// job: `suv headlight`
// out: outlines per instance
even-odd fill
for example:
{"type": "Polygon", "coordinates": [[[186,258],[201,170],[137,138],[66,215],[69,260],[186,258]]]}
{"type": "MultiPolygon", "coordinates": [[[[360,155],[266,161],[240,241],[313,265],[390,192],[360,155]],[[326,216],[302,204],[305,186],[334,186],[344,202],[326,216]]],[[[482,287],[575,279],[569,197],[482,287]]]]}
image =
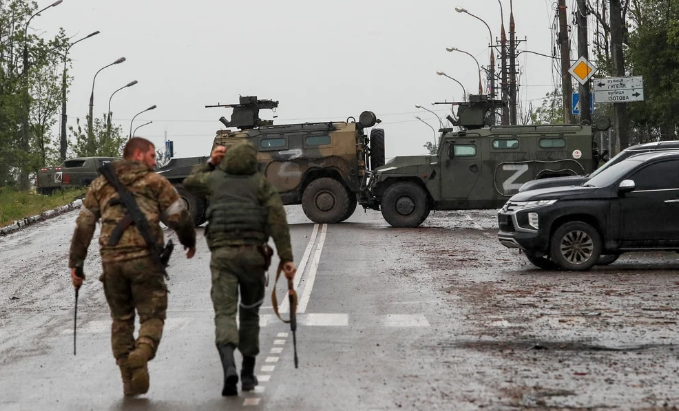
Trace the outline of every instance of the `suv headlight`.
{"type": "Polygon", "coordinates": [[[519,202],[515,202],[512,204],[515,208],[516,209],[526,209],[546,206],[551,205],[557,202],[557,201],[558,200],[555,199],[551,200],[541,200],[535,201],[519,202]]]}

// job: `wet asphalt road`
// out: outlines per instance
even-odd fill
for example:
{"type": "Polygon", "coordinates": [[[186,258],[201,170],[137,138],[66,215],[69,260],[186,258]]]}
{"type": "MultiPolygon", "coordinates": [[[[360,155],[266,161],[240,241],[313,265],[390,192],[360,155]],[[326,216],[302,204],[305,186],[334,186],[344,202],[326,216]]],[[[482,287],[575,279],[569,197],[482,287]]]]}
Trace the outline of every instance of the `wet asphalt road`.
{"type": "MultiPolygon", "coordinates": [[[[298,207],[288,207],[296,264],[306,266],[298,284],[300,303],[298,338],[299,368],[295,370],[290,330],[274,316],[268,296],[262,311],[261,353],[256,368],[260,383],[257,391],[232,398],[221,398],[221,371],[214,341],[207,248],[200,232],[199,251],[192,261],[175,251],[169,272],[171,277],[168,319],[157,358],[150,364],[151,388],[146,396],[124,400],[118,370],[110,352],[109,315],[98,278],[101,269],[94,240],[86,266],[88,278],[80,293],[77,357],[72,352],[73,291],[65,264],[76,211],[0,239],[0,410],[272,410],[441,410],[588,409],[657,410],[679,408],[679,337],[677,333],[679,285],[679,261],[674,253],[629,254],[614,264],[585,273],[549,272],[533,268],[522,256],[497,243],[494,211],[438,212],[417,229],[390,229],[379,213],[358,211],[347,223],[328,226],[311,224],[298,207]]],[[[281,282],[278,300],[285,299],[281,282]]]]}

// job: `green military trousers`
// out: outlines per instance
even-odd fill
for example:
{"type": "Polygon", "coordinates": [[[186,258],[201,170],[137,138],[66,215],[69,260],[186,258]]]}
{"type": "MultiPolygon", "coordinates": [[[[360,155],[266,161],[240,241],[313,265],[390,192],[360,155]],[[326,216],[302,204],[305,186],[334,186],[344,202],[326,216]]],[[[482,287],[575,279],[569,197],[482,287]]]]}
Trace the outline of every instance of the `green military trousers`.
{"type": "Polygon", "coordinates": [[[212,249],[211,261],[210,265],[212,278],[211,296],[215,312],[216,344],[231,344],[238,348],[244,356],[256,356],[259,352],[259,309],[265,295],[265,280],[264,257],[256,246],[228,246],[212,249]],[[236,322],[237,311],[239,315],[240,330],[236,322]],[[240,305],[239,302],[239,288],[240,290],[240,305]]]}
{"type": "Polygon", "coordinates": [[[116,359],[125,358],[134,349],[136,344],[142,342],[148,344],[152,350],[152,358],[154,357],[161,339],[166,316],[167,302],[167,289],[164,279],[163,273],[155,262],[148,257],[143,257],[131,260],[116,262],[103,262],[103,268],[104,274],[99,278],[103,282],[105,295],[113,321],[111,331],[111,339],[113,355],[116,359]],[[140,329],[136,343],[134,338],[135,318],[135,309],[140,319],[140,329]]]}

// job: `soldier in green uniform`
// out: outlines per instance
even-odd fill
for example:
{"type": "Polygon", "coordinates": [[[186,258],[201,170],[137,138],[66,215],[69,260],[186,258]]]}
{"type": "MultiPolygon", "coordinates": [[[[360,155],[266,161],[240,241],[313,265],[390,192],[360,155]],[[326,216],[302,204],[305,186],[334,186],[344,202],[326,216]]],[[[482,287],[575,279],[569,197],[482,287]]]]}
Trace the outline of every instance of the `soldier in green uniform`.
{"type": "Polygon", "coordinates": [[[281,199],[271,184],[257,169],[257,150],[251,143],[243,142],[232,146],[227,152],[222,145],[214,149],[209,163],[196,167],[183,184],[190,191],[209,198],[210,205],[207,211],[208,225],[204,231],[211,254],[212,298],[215,313],[216,341],[224,372],[223,396],[237,395],[238,374],[235,367],[234,351],[237,347],[243,356],[241,378],[243,391],[252,391],[258,382],[254,374],[255,359],[259,352],[259,307],[264,299],[265,289],[265,274],[267,266],[266,245],[269,237],[273,238],[286,277],[293,278],[297,269],[294,264],[286,215],[281,199]],[[235,321],[239,313],[240,330],[235,321]]]}
{"type": "MultiPolygon", "coordinates": [[[[84,280],[76,275],[76,267],[85,261],[87,250],[94,233],[97,221],[101,221],[101,230],[99,240],[103,268],[102,283],[113,321],[111,331],[112,351],[121,372],[125,396],[147,393],[149,386],[147,362],[154,358],[161,339],[167,307],[167,289],[164,278],[164,269],[151,256],[146,242],[134,224],[127,226],[117,241],[111,241],[117,226],[128,213],[113,187],[101,175],[91,183],[77,220],[70,248],[69,264],[73,286],[79,287],[84,280]],[[135,309],[141,319],[138,339],[134,340],[135,309]]],[[[152,171],[156,167],[155,148],[150,141],[136,137],[129,140],[124,149],[122,161],[113,162],[114,169],[121,183],[133,196],[149,223],[151,235],[161,247],[164,243],[164,235],[159,223],[161,219],[175,230],[181,243],[187,251],[186,258],[192,258],[195,253],[195,232],[192,220],[174,187],[164,177],[152,171]]]]}

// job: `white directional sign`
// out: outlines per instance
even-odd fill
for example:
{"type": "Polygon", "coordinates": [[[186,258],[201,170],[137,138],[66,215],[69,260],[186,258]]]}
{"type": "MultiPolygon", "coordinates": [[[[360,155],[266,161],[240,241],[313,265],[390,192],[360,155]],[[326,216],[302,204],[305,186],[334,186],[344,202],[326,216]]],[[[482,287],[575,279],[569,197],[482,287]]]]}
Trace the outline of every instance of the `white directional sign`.
{"type": "Polygon", "coordinates": [[[643,82],[642,76],[636,76],[632,77],[617,77],[593,79],[593,94],[597,103],[620,103],[638,101],[644,101],[643,82]]]}

